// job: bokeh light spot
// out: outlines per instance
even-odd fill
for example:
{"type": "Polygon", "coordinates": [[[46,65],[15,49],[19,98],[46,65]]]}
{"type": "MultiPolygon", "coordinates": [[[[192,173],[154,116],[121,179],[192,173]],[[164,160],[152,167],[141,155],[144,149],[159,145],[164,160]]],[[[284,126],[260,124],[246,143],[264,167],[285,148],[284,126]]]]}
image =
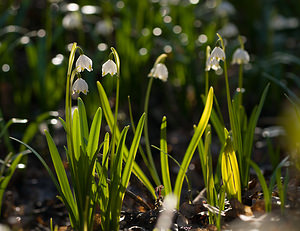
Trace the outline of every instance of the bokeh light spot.
{"type": "Polygon", "coordinates": [[[10,70],[10,66],[7,64],[3,64],[2,67],[2,71],[4,72],[8,72],[10,70]]]}
{"type": "Polygon", "coordinates": [[[159,36],[163,33],[162,32],[161,28],[157,27],[153,29],[153,33],[155,36],[159,36]]]}

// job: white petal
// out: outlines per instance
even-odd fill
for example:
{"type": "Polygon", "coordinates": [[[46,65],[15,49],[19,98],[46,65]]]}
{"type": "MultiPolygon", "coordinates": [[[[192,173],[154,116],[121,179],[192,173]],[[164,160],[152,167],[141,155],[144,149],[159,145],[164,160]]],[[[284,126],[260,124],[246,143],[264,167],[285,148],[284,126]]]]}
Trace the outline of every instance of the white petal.
{"type": "Polygon", "coordinates": [[[85,80],[81,79],[83,78],[78,78],[73,84],[72,90],[74,94],[75,92],[78,93],[83,92],[81,93],[87,94],[88,90],[88,85],[85,80]]]}
{"type": "Polygon", "coordinates": [[[88,57],[87,56],[82,54],[83,55],[80,55],[76,62],[76,68],[78,72],[81,72],[85,70],[83,69],[87,69],[88,71],[92,71],[92,60],[88,57]]]}
{"type": "Polygon", "coordinates": [[[211,53],[211,59],[214,58],[218,61],[221,60],[223,60],[224,62],[225,58],[225,54],[224,50],[219,47],[215,47],[211,53]]]}
{"type": "Polygon", "coordinates": [[[110,60],[106,61],[102,66],[102,76],[104,76],[108,74],[110,74],[112,76],[116,74],[117,74],[117,66],[114,61],[110,60]]]}
{"type": "Polygon", "coordinates": [[[234,52],[233,57],[232,63],[235,64],[235,63],[240,64],[245,64],[249,62],[250,58],[248,52],[242,49],[239,48],[234,52]]]}
{"type": "Polygon", "coordinates": [[[158,63],[151,71],[149,76],[152,77],[158,78],[162,80],[163,81],[167,81],[168,75],[168,70],[164,63],[158,63]]]}
{"type": "Polygon", "coordinates": [[[221,68],[219,64],[219,61],[215,58],[213,57],[212,59],[211,56],[208,60],[207,64],[206,65],[206,71],[210,71],[208,70],[212,69],[216,71],[221,68]]]}

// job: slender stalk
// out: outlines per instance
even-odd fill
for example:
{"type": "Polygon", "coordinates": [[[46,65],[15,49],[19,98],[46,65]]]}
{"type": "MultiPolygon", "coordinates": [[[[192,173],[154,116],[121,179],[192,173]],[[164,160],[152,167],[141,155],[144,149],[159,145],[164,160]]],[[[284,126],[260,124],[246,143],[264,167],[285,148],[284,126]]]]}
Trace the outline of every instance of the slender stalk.
{"type": "Polygon", "coordinates": [[[115,108],[114,123],[113,127],[112,142],[111,160],[111,167],[113,166],[115,151],[115,146],[116,140],[115,133],[116,135],[117,118],[118,114],[119,100],[119,90],[120,86],[119,79],[120,79],[118,74],[117,78],[116,95],[116,103],[115,108]]]}
{"type": "MultiPolygon", "coordinates": [[[[130,96],[128,96],[128,100],[129,112],[131,123],[131,125],[134,135],[136,132],[135,126],[133,118],[131,103],[130,100],[130,96]]],[[[139,144],[139,150],[144,162],[146,166],[149,170],[151,167],[147,158],[145,154],[143,149],[142,148],[141,144],[139,144]]]]}
{"type": "MultiPolygon", "coordinates": [[[[239,69],[239,73],[238,86],[239,90],[238,99],[238,111],[239,109],[242,105],[242,100],[243,96],[242,98],[243,90],[243,63],[241,63],[239,69]]],[[[239,35],[238,37],[241,47],[242,50],[244,50],[244,43],[241,36],[239,35]]]]}
{"type": "Polygon", "coordinates": [[[208,92],[209,80],[209,76],[208,71],[205,71],[205,96],[207,97],[208,92]]]}
{"type": "Polygon", "coordinates": [[[210,46],[207,46],[206,49],[206,60],[205,75],[205,95],[207,98],[209,83],[209,74],[207,68],[208,61],[210,57],[210,50],[211,50],[210,46]]]}
{"type": "Polygon", "coordinates": [[[243,64],[240,64],[239,67],[239,72],[238,87],[239,90],[238,95],[238,109],[242,106],[242,102],[243,86],[243,64]]]}
{"type": "Polygon", "coordinates": [[[146,148],[146,152],[148,157],[148,160],[150,164],[150,168],[149,170],[154,181],[155,181],[156,185],[161,185],[161,183],[157,172],[156,169],[152,154],[150,145],[148,129],[148,111],[149,101],[152,85],[153,81],[153,77],[151,77],[149,81],[146,93],[144,109],[145,115],[144,134],[146,148]]]}
{"type": "MultiPolygon", "coordinates": [[[[228,107],[229,117],[230,121],[231,129],[233,132],[233,141],[235,145],[234,145],[236,150],[237,148],[238,157],[238,161],[241,174],[243,173],[242,151],[242,143],[240,139],[241,139],[238,129],[238,128],[235,122],[234,113],[231,101],[229,84],[228,77],[227,65],[226,58],[224,60],[224,72],[226,88],[227,101],[228,107]]],[[[222,37],[218,34],[217,34],[221,43],[221,46],[225,53],[225,48],[224,43],[222,37]]]]}

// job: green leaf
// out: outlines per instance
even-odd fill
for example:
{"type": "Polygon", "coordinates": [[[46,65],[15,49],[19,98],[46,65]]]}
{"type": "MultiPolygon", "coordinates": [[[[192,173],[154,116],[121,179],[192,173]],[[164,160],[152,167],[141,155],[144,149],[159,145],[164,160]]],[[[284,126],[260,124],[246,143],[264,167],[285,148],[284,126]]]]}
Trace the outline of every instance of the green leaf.
{"type": "Polygon", "coordinates": [[[66,173],[60,156],[55,144],[51,136],[47,130],[45,130],[45,133],[47,141],[51,156],[57,177],[60,185],[61,191],[64,197],[65,197],[73,212],[75,214],[77,213],[75,209],[76,206],[73,197],[71,190],[66,173]]]}
{"type": "Polygon", "coordinates": [[[96,150],[98,149],[100,133],[102,117],[102,109],[99,107],[95,114],[91,127],[89,136],[88,140],[87,151],[87,155],[88,155],[91,160],[94,157],[91,155],[95,154],[96,150]]]}
{"type": "MultiPolygon", "coordinates": [[[[121,136],[118,144],[117,151],[115,158],[114,165],[112,171],[111,184],[109,200],[110,200],[112,211],[107,211],[112,213],[112,219],[114,219],[119,217],[118,210],[116,209],[119,202],[118,198],[119,194],[123,187],[120,181],[121,179],[122,168],[123,158],[123,153],[124,149],[125,141],[129,127],[130,126],[126,126],[121,133],[121,136]]],[[[117,223],[120,221],[117,219],[118,220],[113,220],[117,223]]],[[[107,217],[108,218],[109,217],[109,213],[108,212],[107,217]]]]}
{"type": "Polygon", "coordinates": [[[4,178],[2,179],[4,180],[0,181],[0,214],[1,216],[1,211],[3,195],[9,182],[17,167],[20,161],[23,156],[22,154],[19,154],[12,162],[9,168],[8,169],[8,173],[4,176],[0,176],[4,178]]]}
{"type": "Polygon", "coordinates": [[[136,129],[136,133],[134,136],[129,153],[123,172],[121,181],[122,193],[123,193],[122,198],[123,199],[125,191],[128,185],[131,173],[133,169],[134,160],[136,155],[140,140],[144,125],[145,119],[145,112],[141,117],[138,124],[136,129]]]}
{"type": "Polygon", "coordinates": [[[168,155],[165,153],[168,153],[167,142],[167,136],[166,132],[167,126],[167,120],[165,116],[164,116],[162,120],[161,128],[160,147],[161,152],[160,150],[161,167],[163,183],[165,191],[165,195],[172,193],[172,188],[170,178],[169,166],[168,161],[168,155]]]}
{"type": "Polygon", "coordinates": [[[87,119],[85,107],[84,103],[80,97],[78,97],[78,109],[80,121],[80,129],[82,133],[84,140],[84,141],[85,146],[88,139],[88,131],[89,131],[87,119]]]}
{"type": "Polygon", "coordinates": [[[206,127],[210,117],[212,108],[213,100],[213,88],[211,87],[209,91],[204,110],[198,125],[190,143],[187,149],[182,162],[181,167],[178,173],[175,184],[174,193],[177,196],[178,200],[177,206],[181,205],[180,204],[180,200],[182,185],[184,178],[185,173],[187,170],[193,155],[197,146],[206,127]]]}
{"type": "Polygon", "coordinates": [[[249,173],[249,161],[248,161],[251,157],[252,149],[253,145],[253,141],[255,129],[262,109],[267,95],[270,84],[268,84],[264,90],[259,103],[258,107],[254,108],[249,120],[248,127],[245,135],[244,142],[244,150],[243,154],[244,166],[244,172],[242,172],[242,181],[243,187],[247,187],[248,183],[249,173]]]}
{"type": "Polygon", "coordinates": [[[80,123],[78,109],[76,108],[73,113],[72,130],[73,148],[75,157],[78,162],[80,155],[80,148],[82,144],[82,136],[80,127],[80,123]]]}
{"type": "MultiPolygon", "coordinates": [[[[118,143],[116,156],[114,157],[116,158],[113,166],[111,180],[112,187],[119,186],[121,177],[122,170],[123,154],[124,149],[125,141],[129,127],[130,126],[126,126],[121,133],[120,139],[118,143]]],[[[114,188],[117,189],[117,188],[118,187],[114,188]]],[[[114,194],[114,191],[113,192],[114,194]]]]}
{"type": "MultiPolygon", "coordinates": [[[[51,179],[56,187],[57,190],[61,197],[61,198],[67,209],[71,220],[71,223],[74,224],[78,217],[78,212],[76,208],[76,206],[73,200],[67,199],[65,195],[62,191],[62,189],[56,179],[56,178],[44,160],[41,156],[41,155],[28,145],[21,141],[15,138],[11,137],[9,138],[13,140],[14,140],[21,144],[22,144],[28,148],[40,161],[47,171],[51,178],[51,179]]],[[[52,139],[51,136],[50,139],[52,139]]],[[[66,194],[69,195],[69,193],[66,194]]]]}
{"type": "Polygon", "coordinates": [[[265,208],[266,212],[270,212],[271,210],[271,192],[269,190],[264,177],[260,169],[257,164],[256,164],[251,160],[249,160],[249,162],[252,167],[255,171],[260,182],[260,184],[262,188],[264,196],[265,204],[265,208]]]}
{"type": "Polygon", "coordinates": [[[60,116],[59,119],[62,124],[65,131],[66,132],[67,132],[66,125],[66,123],[60,116]]]}
{"type": "MultiPolygon", "coordinates": [[[[111,110],[107,96],[103,87],[99,81],[97,81],[97,86],[99,94],[103,112],[107,123],[110,128],[111,132],[113,130],[114,118],[113,114],[111,110]]],[[[154,198],[156,198],[155,190],[154,189],[151,183],[144,173],[136,163],[134,163],[133,168],[133,172],[141,181],[145,186],[151,193],[154,198]]],[[[116,140],[119,140],[120,134],[118,127],[117,126],[115,132],[116,132],[115,136],[116,140]]],[[[126,163],[128,156],[128,150],[125,146],[124,154],[124,158],[126,163]]]]}
{"type": "Polygon", "coordinates": [[[122,174],[120,187],[119,190],[119,196],[115,199],[119,201],[116,204],[116,210],[118,215],[118,217],[120,212],[122,203],[125,193],[125,191],[128,185],[133,167],[134,161],[139,144],[142,133],[145,120],[145,112],[141,117],[137,126],[135,135],[134,136],[129,153],[124,169],[122,174]]]}
{"type": "Polygon", "coordinates": [[[226,140],[224,151],[222,154],[222,160],[221,167],[223,182],[225,186],[226,191],[230,199],[231,198],[233,197],[236,198],[241,202],[241,189],[240,176],[239,169],[236,157],[235,152],[232,146],[230,137],[229,136],[226,140]]]}

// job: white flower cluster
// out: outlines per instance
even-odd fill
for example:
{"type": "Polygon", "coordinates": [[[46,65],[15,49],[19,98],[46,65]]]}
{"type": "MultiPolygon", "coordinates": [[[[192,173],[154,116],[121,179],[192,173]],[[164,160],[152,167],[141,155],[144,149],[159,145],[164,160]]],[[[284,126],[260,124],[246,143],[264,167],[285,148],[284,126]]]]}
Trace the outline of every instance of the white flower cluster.
{"type": "MultiPolygon", "coordinates": [[[[157,78],[165,82],[168,78],[168,70],[165,64],[161,63],[157,63],[151,70],[148,76],[151,77],[157,78]]],[[[83,72],[86,68],[89,72],[93,70],[92,67],[92,61],[90,58],[83,54],[81,54],[77,60],[76,63],[76,70],[79,74],[79,72],[83,72]]],[[[105,75],[109,74],[112,76],[118,74],[118,69],[116,64],[113,60],[109,59],[109,60],[105,62],[102,66],[102,76],[107,76],[105,75]]],[[[83,92],[81,93],[87,94],[88,90],[88,85],[86,81],[80,77],[78,77],[78,79],[74,82],[72,86],[72,90],[73,94],[83,92]]]]}
{"type": "MultiPolygon", "coordinates": [[[[83,54],[81,54],[77,60],[76,63],[76,68],[77,72],[83,72],[85,69],[89,71],[89,72],[93,70],[92,67],[92,61],[90,58],[83,54]]],[[[81,93],[87,94],[88,90],[88,86],[87,82],[83,79],[79,77],[73,84],[72,89],[73,94],[83,92],[81,93]]]]}
{"type": "MultiPolygon", "coordinates": [[[[215,47],[209,56],[209,57],[206,62],[206,66],[205,70],[208,71],[211,69],[215,70],[216,71],[222,67],[218,64],[220,60],[224,61],[226,57],[223,49],[219,47],[215,47]]],[[[232,64],[246,64],[248,63],[250,59],[249,55],[247,51],[241,48],[239,48],[234,52],[233,57],[232,64]]]]}
{"type": "MultiPolygon", "coordinates": [[[[92,61],[90,58],[83,54],[81,54],[77,60],[76,63],[76,71],[79,72],[83,72],[85,69],[89,71],[89,72],[93,70],[92,67],[92,61]]],[[[88,90],[88,86],[87,82],[83,79],[79,77],[73,84],[72,88],[73,94],[83,92],[81,93],[87,94],[88,90]]],[[[109,74],[112,76],[115,76],[113,75],[117,74],[117,67],[113,60],[109,60],[103,64],[102,67],[102,76],[109,74]]]]}

